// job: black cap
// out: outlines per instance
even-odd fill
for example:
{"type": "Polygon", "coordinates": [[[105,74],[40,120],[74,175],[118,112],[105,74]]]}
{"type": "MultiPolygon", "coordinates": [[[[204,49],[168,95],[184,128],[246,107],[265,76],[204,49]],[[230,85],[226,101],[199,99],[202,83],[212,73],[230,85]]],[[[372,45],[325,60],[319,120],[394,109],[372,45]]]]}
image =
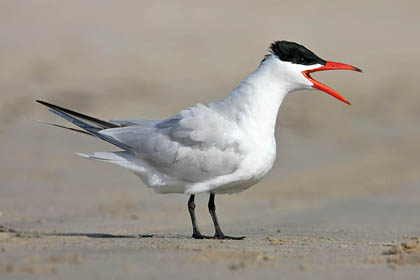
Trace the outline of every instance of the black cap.
{"type": "Polygon", "coordinates": [[[301,45],[294,42],[282,41],[274,41],[270,47],[270,51],[278,58],[283,61],[291,62],[291,63],[303,65],[313,65],[318,64],[325,65],[326,61],[322,59],[305,47],[301,45]]]}

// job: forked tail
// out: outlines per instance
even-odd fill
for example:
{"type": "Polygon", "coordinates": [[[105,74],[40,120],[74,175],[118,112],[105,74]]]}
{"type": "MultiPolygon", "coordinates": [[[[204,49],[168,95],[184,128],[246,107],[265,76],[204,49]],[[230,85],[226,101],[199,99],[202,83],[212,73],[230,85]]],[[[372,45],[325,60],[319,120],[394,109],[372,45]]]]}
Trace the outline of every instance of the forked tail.
{"type": "Polygon", "coordinates": [[[101,133],[103,129],[117,128],[121,127],[120,125],[110,122],[102,120],[86,115],[49,103],[39,100],[35,100],[39,103],[49,108],[49,111],[63,118],[84,130],[81,130],[60,125],[47,123],[54,126],[71,130],[91,135],[97,137],[118,147],[127,151],[131,152],[132,148],[124,143],[119,141],[112,137],[101,133]]]}

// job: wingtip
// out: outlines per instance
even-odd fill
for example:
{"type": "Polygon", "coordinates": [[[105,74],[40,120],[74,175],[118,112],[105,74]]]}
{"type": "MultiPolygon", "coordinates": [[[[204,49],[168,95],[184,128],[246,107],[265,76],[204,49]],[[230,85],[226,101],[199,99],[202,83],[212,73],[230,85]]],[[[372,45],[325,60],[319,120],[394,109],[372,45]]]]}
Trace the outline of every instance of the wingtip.
{"type": "Polygon", "coordinates": [[[50,107],[47,105],[51,105],[50,104],[44,101],[38,99],[34,101],[36,101],[36,102],[48,107],[50,107]]]}
{"type": "Polygon", "coordinates": [[[51,103],[49,103],[45,101],[37,99],[36,102],[48,107],[53,108],[51,107],[56,107],[60,108],[58,106],[51,103]]]}

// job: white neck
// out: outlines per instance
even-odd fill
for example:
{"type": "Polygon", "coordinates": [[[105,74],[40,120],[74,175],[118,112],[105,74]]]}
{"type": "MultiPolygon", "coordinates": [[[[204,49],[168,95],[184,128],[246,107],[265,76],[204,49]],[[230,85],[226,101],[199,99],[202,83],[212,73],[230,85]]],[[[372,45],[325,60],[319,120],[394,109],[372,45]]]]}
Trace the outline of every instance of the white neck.
{"type": "Polygon", "coordinates": [[[210,106],[234,120],[244,129],[255,130],[256,133],[264,133],[264,136],[274,136],[275,125],[279,108],[285,96],[290,92],[294,90],[287,82],[281,79],[283,73],[279,73],[278,67],[273,57],[268,57],[265,61],[261,63],[257,70],[241,82],[237,88],[233,89],[229,96],[222,101],[211,104],[210,106]]]}

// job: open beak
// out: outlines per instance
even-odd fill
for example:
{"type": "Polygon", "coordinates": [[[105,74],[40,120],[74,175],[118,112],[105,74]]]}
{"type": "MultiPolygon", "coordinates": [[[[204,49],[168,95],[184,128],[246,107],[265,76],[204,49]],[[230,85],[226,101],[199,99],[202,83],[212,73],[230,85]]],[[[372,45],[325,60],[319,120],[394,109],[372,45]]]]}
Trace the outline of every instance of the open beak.
{"type": "Polygon", "coordinates": [[[362,70],[356,67],[342,63],[327,61],[327,63],[323,66],[310,70],[303,71],[302,73],[307,79],[313,83],[312,87],[323,91],[331,95],[341,101],[348,104],[348,106],[352,104],[348,101],[336,91],[321,83],[312,78],[310,74],[314,72],[329,70],[350,70],[360,72],[362,72],[362,70]]]}

